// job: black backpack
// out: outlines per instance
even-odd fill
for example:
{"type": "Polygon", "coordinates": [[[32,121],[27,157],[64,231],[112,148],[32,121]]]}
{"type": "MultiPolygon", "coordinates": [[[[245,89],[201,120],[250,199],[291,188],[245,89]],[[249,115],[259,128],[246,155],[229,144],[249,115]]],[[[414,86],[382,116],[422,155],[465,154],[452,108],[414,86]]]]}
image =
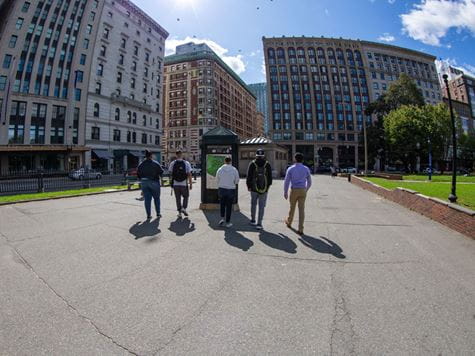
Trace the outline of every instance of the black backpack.
{"type": "Polygon", "coordinates": [[[266,167],[268,163],[267,162],[261,167],[260,168],[257,164],[255,160],[253,162],[255,166],[255,170],[253,180],[253,186],[256,192],[260,194],[262,194],[266,192],[268,188],[268,182],[266,172],[266,167]]]}
{"type": "Polygon", "coordinates": [[[173,165],[172,177],[173,181],[177,182],[181,182],[186,180],[187,176],[188,176],[186,172],[186,165],[185,161],[181,160],[182,161],[176,161],[173,165]]]}

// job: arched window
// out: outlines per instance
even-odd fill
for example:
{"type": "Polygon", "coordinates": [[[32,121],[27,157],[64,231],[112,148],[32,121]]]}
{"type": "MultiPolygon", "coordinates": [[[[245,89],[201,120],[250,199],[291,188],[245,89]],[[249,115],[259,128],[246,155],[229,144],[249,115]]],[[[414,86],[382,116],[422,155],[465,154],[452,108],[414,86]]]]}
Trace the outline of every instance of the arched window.
{"type": "Polygon", "coordinates": [[[271,58],[275,58],[275,52],[273,48],[269,48],[268,51],[268,57],[271,58]]]}
{"type": "Polygon", "coordinates": [[[117,108],[115,110],[115,119],[116,121],[120,121],[120,110],[121,109],[117,108]]]}
{"type": "Polygon", "coordinates": [[[94,111],[93,113],[94,117],[99,117],[99,114],[100,108],[98,103],[95,103],[94,106],[94,111]]]}
{"type": "Polygon", "coordinates": [[[132,142],[135,143],[136,143],[136,132],[133,132],[132,135],[132,142]]]}
{"type": "Polygon", "coordinates": [[[295,49],[293,47],[289,47],[288,49],[288,53],[289,57],[294,57],[296,54],[295,49]]]}
{"type": "Polygon", "coordinates": [[[132,123],[135,124],[137,123],[137,115],[135,111],[133,114],[133,118],[132,123]]]}

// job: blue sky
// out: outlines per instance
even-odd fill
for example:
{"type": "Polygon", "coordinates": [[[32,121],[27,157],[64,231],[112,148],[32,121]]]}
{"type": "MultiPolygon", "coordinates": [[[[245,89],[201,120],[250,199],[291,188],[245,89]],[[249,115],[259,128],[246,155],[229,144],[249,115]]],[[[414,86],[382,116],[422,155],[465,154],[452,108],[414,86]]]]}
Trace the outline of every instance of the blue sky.
{"type": "Polygon", "coordinates": [[[338,37],[384,42],[430,53],[468,72],[475,74],[475,0],[132,0],[151,16],[171,34],[167,42],[167,54],[177,45],[192,40],[199,42],[205,41],[248,83],[266,81],[263,72],[262,36],[315,36],[338,37]]]}

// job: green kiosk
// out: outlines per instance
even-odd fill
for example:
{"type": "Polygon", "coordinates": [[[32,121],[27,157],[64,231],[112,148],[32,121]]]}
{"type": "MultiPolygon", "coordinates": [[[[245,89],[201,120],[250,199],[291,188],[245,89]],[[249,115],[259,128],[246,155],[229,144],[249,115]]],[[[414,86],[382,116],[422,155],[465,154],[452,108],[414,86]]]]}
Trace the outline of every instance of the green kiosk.
{"type": "MultiPolygon", "coordinates": [[[[202,155],[201,160],[202,164],[201,193],[201,200],[200,209],[205,210],[214,210],[219,208],[218,188],[216,174],[218,169],[224,164],[224,160],[226,156],[231,156],[234,166],[239,170],[238,161],[238,156],[239,138],[237,134],[230,130],[219,126],[202,135],[201,149],[202,155]]],[[[237,203],[237,195],[236,193],[235,210],[239,210],[237,203]]]]}

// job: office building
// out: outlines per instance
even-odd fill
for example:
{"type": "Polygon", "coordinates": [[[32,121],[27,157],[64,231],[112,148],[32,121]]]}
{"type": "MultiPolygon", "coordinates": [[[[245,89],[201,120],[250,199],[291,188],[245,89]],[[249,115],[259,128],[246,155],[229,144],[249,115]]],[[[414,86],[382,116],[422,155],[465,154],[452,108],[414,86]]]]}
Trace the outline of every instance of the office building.
{"type": "Polygon", "coordinates": [[[127,161],[123,156],[142,150],[152,142],[152,147],[159,153],[159,138],[156,145],[155,136],[159,136],[161,127],[155,123],[161,118],[160,72],[162,68],[164,41],[168,34],[129,0],[109,0],[23,1],[9,1],[1,8],[2,22],[0,29],[0,50],[2,63],[0,70],[0,171],[68,170],[87,165],[102,169],[125,168],[127,161]],[[147,118],[147,126],[142,125],[144,114],[147,118]],[[136,91],[130,87],[135,77],[136,91]],[[130,125],[127,118],[130,110],[132,117],[130,125]],[[132,139],[134,130],[137,138],[135,143],[132,139]],[[131,142],[126,142],[130,130],[131,142]],[[134,111],[137,119],[134,125],[134,111]],[[124,78],[120,84],[120,74],[124,78]]]}
{"type": "Polygon", "coordinates": [[[268,136],[269,129],[268,120],[267,97],[267,83],[257,83],[255,84],[250,84],[249,89],[253,92],[257,99],[257,111],[264,115],[264,134],[268,136]]]}
{"type": "Polygon", "coordinates": [[[434,63],[435,57],[421,52],[385,44],[364,41],[327,38],[290,37],[268,38],[263,38],[268,85],[267,94],[270,122],[270,138],[276,142],[287,146],[290,153],[300,152],[304,154],[306,164],[313,166],[333,164],[342,167],[362,167],[364,157],[359,143],[363,128],[363,119],[369,124],[373,118],[365,116],[364,111],[370,102],[374,101],[389,88],[392,82],[398,79],[400,73],[406,73],[415,80],[427,103],[434,104],[441,101],[440,87],[434,63]]]}
{"type": "Polygon", "coordinates": [[[256,98],[245,83],[241,79],[228,65],[205,44],[197,44],[191,43],[176,47],[176,54],[165,57],[164,90],[164,111],[165,115],[163,151],[167,160],[173,159],[177,150],[182,150],[190,161],[198,164],[200,160],[200,143],[202,135],[217,126],[222,126],[233,131],[242,139],[250,138],[263,131],[256,126],[257,111],[256,106],[256,98]]]}

